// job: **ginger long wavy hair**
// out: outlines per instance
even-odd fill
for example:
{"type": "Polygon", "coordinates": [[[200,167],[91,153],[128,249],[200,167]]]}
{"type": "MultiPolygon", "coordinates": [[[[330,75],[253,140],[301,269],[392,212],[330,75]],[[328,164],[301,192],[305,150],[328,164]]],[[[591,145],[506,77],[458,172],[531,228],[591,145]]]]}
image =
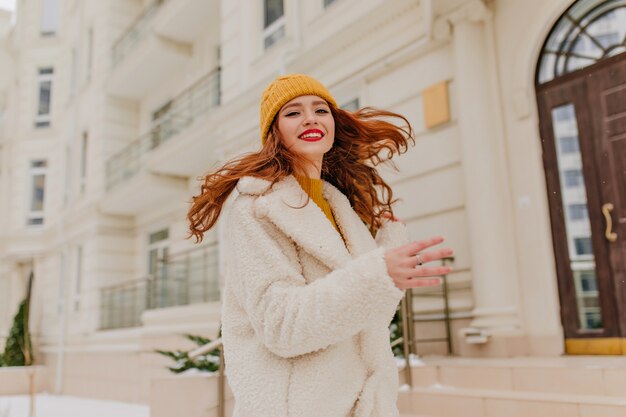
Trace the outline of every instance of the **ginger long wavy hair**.
{"type": "MultiPolygon", "coordinates": [[[[413,131],[407,119],[399,114],[369,107],[364,108],[354,113],[337,108],[329,104],[335,123],[335,138],[332,148],[324,155],[321,178],[338,188],[349,200],[354,210],[373,232],[382,226],[384,213],[393,215],[392,206],[394,202],[392,189],[378,174],[376,166],[389,161],[394,155],[406,152],[410,143],[415,144],[413,131]],[[405,124],[400,126],[382,119],[399,119],[405,124]]],[[[195,237],[197,243],[202,241],[204,233],[214,226],[220,215],[224,204],[241,177],[248,176],[258,177],[274,183],[289,175],[302,172],[307,160],[289,151],[280,140],[276,119],[274,119],[265,143],[260,151],[247,154],[232,160],[205,176],[199,195],[194,196],[188,214],[190,237],[195,237]]]]}

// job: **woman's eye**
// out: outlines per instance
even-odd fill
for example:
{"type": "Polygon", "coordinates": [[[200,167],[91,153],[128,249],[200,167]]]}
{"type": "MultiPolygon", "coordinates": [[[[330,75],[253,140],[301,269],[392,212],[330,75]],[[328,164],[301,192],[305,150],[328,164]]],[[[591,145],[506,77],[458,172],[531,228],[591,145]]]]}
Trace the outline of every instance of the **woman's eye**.
{"type": "Polygon", "coordinates": [[[328,113],[329,113],[329,111],[325,109],[318,109],[317,112],[328,113]]]}
{"type": "Polygon", "coordinates": [[[290,112],[286,114],[287,117],[295,115],[297,115],[300,113],[296,112],[290,112]]]}

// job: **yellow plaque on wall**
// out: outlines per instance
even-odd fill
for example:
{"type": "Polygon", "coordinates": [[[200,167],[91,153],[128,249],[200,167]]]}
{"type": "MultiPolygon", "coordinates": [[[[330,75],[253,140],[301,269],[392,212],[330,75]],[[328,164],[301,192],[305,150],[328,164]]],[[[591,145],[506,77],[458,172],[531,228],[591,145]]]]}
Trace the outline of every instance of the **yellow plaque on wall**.
{"type": "Polygon", "coordinates": [[[583,339],[565,339],[565,349],[567,354],[574,355],[626,355],[626,338],[595,338],[583,339]]]}
{"type": "Polygon", "coordinates": [[[429,87],[422,92],[424,119],[426,128],[432,128],[450,121],[450,117],[448,93],[447,82],[443,81],[429,87]]]}

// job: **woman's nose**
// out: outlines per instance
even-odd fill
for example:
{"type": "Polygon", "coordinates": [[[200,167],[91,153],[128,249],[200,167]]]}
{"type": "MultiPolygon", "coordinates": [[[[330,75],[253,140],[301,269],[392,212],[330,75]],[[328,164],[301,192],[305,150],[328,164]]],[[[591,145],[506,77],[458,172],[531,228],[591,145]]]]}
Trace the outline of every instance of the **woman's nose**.
{"type": "Polygon", "coordinates": [[[315,113],[316,112],[305,112],[305,118],[304,123],[307,124],[317,123],[317,117],[315,113]]]}

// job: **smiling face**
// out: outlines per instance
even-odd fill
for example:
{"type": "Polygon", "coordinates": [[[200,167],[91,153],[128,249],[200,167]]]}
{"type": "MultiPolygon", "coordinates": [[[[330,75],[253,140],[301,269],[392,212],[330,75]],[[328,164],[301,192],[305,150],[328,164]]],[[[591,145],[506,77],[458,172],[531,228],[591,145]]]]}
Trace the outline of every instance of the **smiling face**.
{"type": "Polygon", "coordinates": [[[277,117],[278,129],[281,141],[289,151],[299,155],[314,163],[320,170],[324,154],[332,148],[335,134],[335,124],[328,103],[320,97],[313,95],[298,96],[287,103],[279,110],[277,117]]]}

